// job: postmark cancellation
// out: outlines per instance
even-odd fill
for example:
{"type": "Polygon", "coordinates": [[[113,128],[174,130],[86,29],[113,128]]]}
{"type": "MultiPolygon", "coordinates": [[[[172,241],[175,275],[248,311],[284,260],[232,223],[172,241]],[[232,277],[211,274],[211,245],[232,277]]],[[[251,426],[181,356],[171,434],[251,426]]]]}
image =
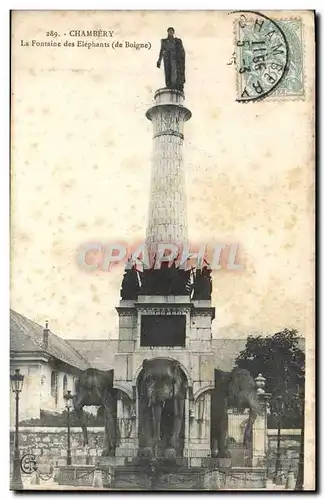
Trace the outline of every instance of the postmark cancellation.
{"type": "Polygon", "coordinates": [[[304,74],[304,58],[303,27],[301,18],[292,18],[273,20],[259,13],[242,13],[235,21],[234,33],[235,31],[236,63],[236,80],[237,102],[257,101],[265,98],[275,100],[289,100],[304,99],[305,95],[304,74]]]}

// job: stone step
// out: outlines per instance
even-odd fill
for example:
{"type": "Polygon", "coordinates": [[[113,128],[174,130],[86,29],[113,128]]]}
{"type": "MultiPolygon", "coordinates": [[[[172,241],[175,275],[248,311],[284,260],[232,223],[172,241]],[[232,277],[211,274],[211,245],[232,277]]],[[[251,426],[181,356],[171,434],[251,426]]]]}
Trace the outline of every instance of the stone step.
{"type": "Polygon", "coordinates": [[[132,465],[122,467],[115,468],[114,483],[114,488],[119,489],[159,490],[178,489],[182,490],[201,489],[205,469],[184,467],[168,468],[167,466],[158,467],[156,473],[152,471],[147,467],[132,465]]]}
{"type": "Polygon", "coordinates": [[[126,461],[125,457],[100,457],[99,462],[100,469],[101,468],[106,468],[119,466],[123,466],[126,462],[126,461]]]}
{"type": "MultiPolygon", "coordinates": [[[[156,457],[157,465],[162,465],[166,464],[168,466],[182,466],[187,467],[189,464],[189,459],[187,458],[178,457],[173,459],[170,459],[162,456],[162,457],[156,457]]],[[[142,466],[148,464],[150,464],[150,460],[143,457],[132,457],[132,459],[128,461],[129,464],[142,466]]]]}

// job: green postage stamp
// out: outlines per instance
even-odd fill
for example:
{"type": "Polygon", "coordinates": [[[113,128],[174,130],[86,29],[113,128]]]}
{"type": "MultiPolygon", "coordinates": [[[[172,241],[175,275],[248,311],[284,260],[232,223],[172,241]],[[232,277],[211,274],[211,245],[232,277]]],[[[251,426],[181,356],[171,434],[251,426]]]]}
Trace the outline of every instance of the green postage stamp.
{"type": "Polygon", "coordinates": [[[304,83],[304,51],[302,22],[300,18],[293,18],[273,20],[256,13],[243,13],[235,23],[237,95],[237,100],[241,102],[259,100],[263,98],[290,99],[304,99],[305,94],[304,83]]]}

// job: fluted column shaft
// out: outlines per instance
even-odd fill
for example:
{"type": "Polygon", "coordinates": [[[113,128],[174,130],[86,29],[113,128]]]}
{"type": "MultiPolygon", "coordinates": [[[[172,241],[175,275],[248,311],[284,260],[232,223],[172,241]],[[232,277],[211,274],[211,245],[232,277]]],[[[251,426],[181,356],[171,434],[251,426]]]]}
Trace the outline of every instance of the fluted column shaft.
{"type": "Polygon", "coordinates": [[[147,245],[152,245],[159,242],[168,243],[183,244],[188,241],[185,178],[182,152],[184,137],[183,132],[184,124],[191,116],[191,112],[183,106],[184,96],[182,92],[171,89],[159,89],[155,95],[155,105],[147,111],[146,115],[153,125],[153,148],[151,182],[148,223],[147,227],[146,240],[147,245]]]}

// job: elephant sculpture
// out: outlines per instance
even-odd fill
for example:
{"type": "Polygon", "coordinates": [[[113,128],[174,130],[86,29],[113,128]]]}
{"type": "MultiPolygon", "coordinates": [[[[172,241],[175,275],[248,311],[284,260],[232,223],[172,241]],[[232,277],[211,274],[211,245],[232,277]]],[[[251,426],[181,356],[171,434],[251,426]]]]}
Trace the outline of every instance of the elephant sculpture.
{"type": "Polygon", "coordinates": [[[139,438],[140,453],[144,453],[155,457],[163,455],[172,457],[181,455],[182,449],[182,440],[184,409],[187,385],[186,378],[183,373],[178,362],[172,360],[156,358],[151,360],[144,360],[142,373],[139,380],[140,421],[139,438]]]}
{"type": "Polygon", "coordinates": [[[114,456],[117,443],[116,408],[116,391],[113,387],[114,370],[104,371],[90,368],[85,370],[76,382],[75,393],[73,400],[73,404],[76,415],[79,419],[83,434],[83,441],[84,445],[88,445],[88,436],[87,429],[84,418],[83,406],[99,406],[104,408],[105,424],[103,447],[102,456],[114,456]]]}
{"type": "Polygon", "coordinates": [[[235,408],[243,410],[248,408],[250,410],[248,420],[244,434],[244,446],[248,448],[252,437],[252,433],[253,425],[261,409],[258,399],[255,382],[252,376],[247,370],[239,368],[235,368],[230,372],[226,372],[219,370],[215,370],[215,388],[212,392],[211,397],[211,455],[216,458],[230,458],[231,456],[227,447],[228,409],[235,408]]]}

